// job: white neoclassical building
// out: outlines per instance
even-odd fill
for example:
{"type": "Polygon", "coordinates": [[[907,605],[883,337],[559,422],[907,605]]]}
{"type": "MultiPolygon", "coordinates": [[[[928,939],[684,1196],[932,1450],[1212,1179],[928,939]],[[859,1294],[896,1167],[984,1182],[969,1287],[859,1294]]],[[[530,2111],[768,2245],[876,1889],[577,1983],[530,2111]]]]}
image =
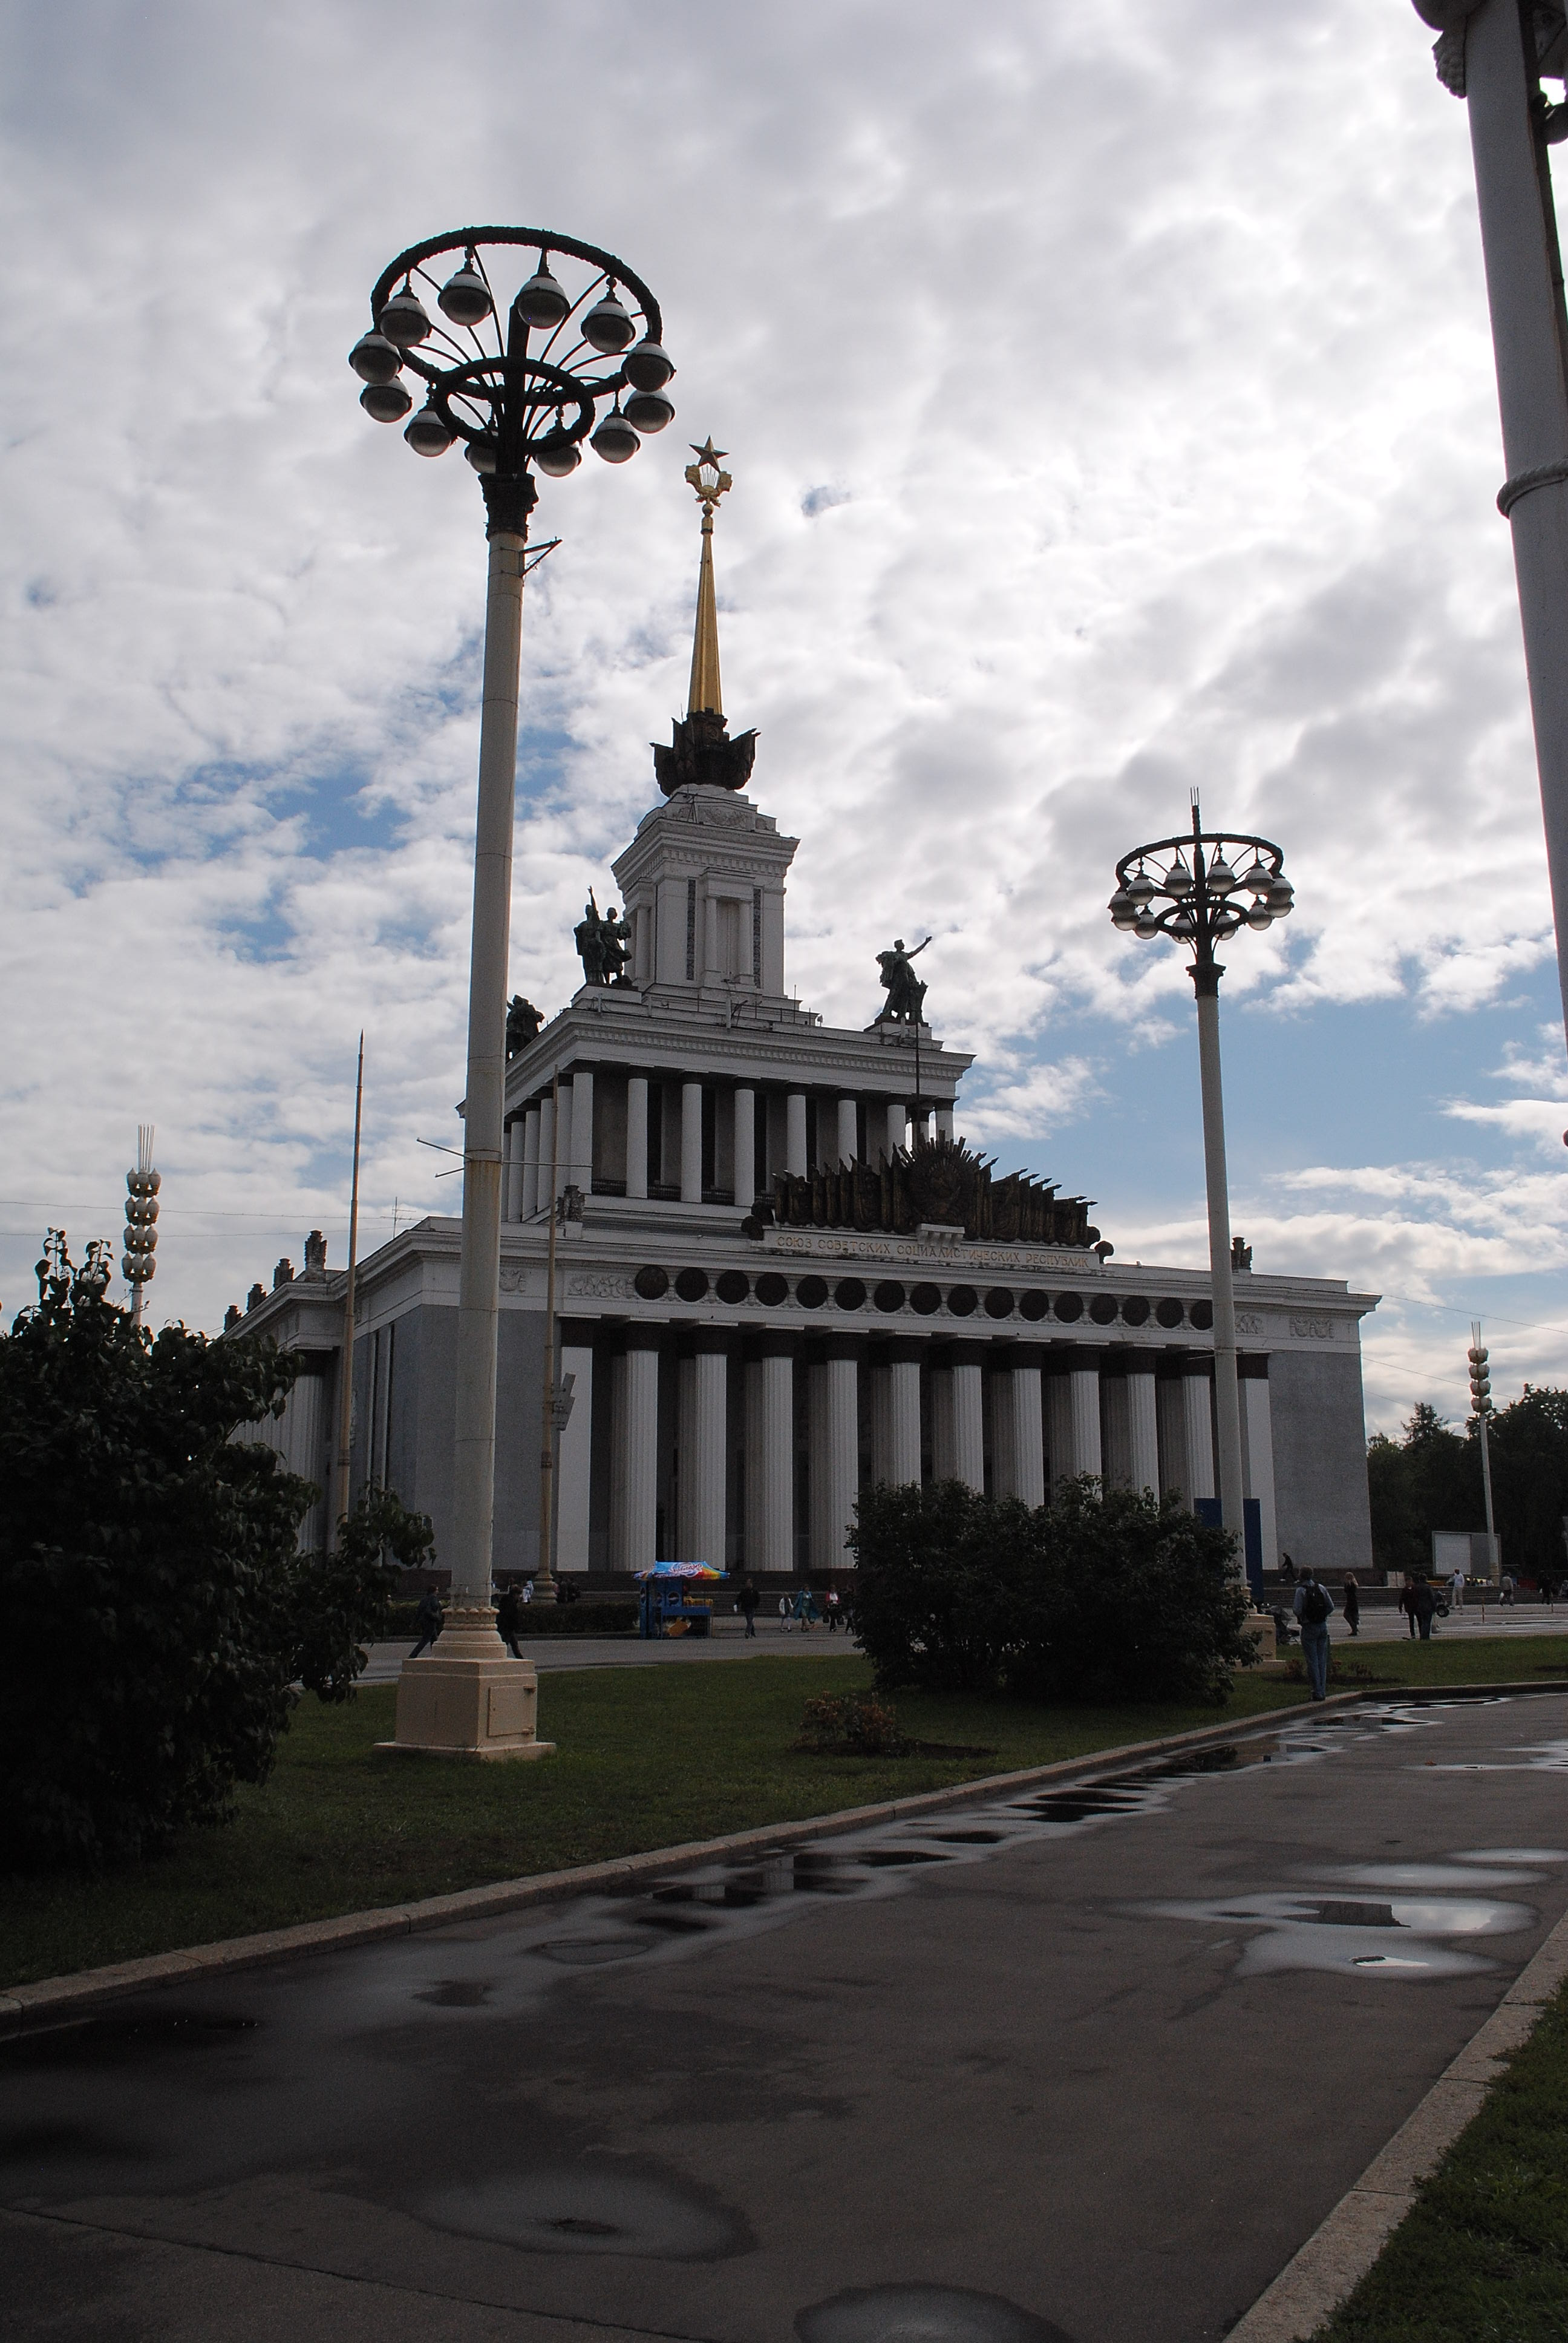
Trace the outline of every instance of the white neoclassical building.
{"type": "MultiPolygon", "coordinates": [[[[564,1574],[625,1574],[668,1558],[786,1575],[840,1569],[857,1493],[869,1483],[951,1477],[1040,1504],[1057,1478],[1083,1473],[1202,1500],[1216,1493],[1208,1270],[1119,1263],[1075,1198],[992,1172],[957,1139],[960,1087],[972,1061],[914,1017],[830,1028],[786,989],[786,885],[797,845],[751,799],[751,737],[730,740],[723,719],[707,537],[689,707],[657,762],[661,794],[613,867],[625,916],[606,936],[616,980],[589,982],[508,1060],[507,1215],[501,1251],[495,1554],[497,1572],[533,1570],[540,1561],[540,1424],[549,1220],[556,1210],[558,1373],[575,1379],[556,1475],[555,1566],[564,1574]]],[[[1371,1564],[1359,1327],[1376,1300],[1338,1280],[1251,1274],[1238,1279],[1244,1467],[1254,1556],[1362,1570],[1371,1564]]],[[[430,1217],[399,1233],[358,1267],[351,1483],[375,1478],[433,1517],[437,1544],[451,1515],[459,1222],[430,1217]]],[[[307,1363],[275,1438],[295,1468],[330,1487],[345,1285],[318,1244],[230,1322],[297,1345],[307,1363]]],[[[906,990],[915,973],[903,960],[887,970],[906,990]]]]}

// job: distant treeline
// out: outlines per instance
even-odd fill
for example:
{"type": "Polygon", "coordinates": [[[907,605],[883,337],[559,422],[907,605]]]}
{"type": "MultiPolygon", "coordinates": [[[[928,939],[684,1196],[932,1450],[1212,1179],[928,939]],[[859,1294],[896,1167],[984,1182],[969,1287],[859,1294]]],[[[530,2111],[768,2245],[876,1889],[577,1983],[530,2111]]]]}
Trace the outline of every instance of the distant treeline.
{"type": "MultiPolygon", "coordinates": [[[[1432,1405],[1419,1403],[1397,1441],[1379,1433],[1369,1441],[1368,1463],[1374,1561],[1386,1572],[1429,1569],[1432,1530],[1484,1531],[1485,1520],[1479,1429],[1473,1417],[1462,1431],[1452,1430],[1432,1405]]],[[[1568,1511],[1568,1390],[1526,1384],[1520,1398],[1491,1417],[1488,1433],[1497,1533],[1502,1540],[1503,1566],[1514,1576],[1559,1583],[1568,1579],[1568,1554],[1562,1532],[1568,1511]]]]}

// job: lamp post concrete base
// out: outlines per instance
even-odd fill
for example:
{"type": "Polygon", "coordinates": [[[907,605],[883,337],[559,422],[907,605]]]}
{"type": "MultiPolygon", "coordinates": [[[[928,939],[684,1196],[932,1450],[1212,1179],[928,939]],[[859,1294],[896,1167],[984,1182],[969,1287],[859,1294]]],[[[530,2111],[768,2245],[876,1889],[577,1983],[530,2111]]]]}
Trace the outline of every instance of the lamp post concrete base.
{"type": "Polygon", "coordinates": [[[1241,1665],[1255,1667],[1273,1662],[1277,1657],[1277,1636],[1272,1614],[1265,1612],[1251,1612],[1242,1622],[1242,1634],[1253,1643],[1253,1658],[1241,1665]]]}
{"type": "Polygon", "coordinates": [[[391,1751],[495,1760],[532,1759],[553,1754],[554,1745],[536,1738],[538,1677],[531,1663],[512,1658],[499,1641],[491,1610],[451,1612],[435,1652],[404,1661],[398,1680],[395,1740],[377,1745],[391,1751]]]}

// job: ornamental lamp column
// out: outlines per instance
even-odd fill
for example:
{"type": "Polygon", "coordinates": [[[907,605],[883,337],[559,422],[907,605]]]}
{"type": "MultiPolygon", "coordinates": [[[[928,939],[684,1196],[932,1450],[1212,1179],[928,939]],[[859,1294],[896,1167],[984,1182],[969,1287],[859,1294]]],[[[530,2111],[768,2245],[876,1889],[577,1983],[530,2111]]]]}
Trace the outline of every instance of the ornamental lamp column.
{"type": "Polygon", "coordinates": [[[121,1269],[132,1294],[132,1324],[139,1329],[143,1322],[145,1285],[156,1275],[156,1223],[159,1214],[158,1194],[162,1179],[153,1164],[154,1126],[139,1126],[137,1165],[125,1176],[127,1195],[121,1269]]]}
{"type": "Polygon", "coordinates": [[[1568,72],[1568,19],[1559,0],[1413,0],[1419,16],[1441,35],[1433,52],[1439,80],[1467,103],[1506,472],[1496,503],[1511,527],[1565,1021],[1568,1024],[1568,327],[1549,156],[1550,146],[1568,136],[1568,105],[1549,103],[1541,78],[1562,82],[1568,72]]]}
{"type": "Polygon", "coordinates": [[[452,1609],[439,1643],[427,1658],[405,1662],[398,1686],[397,1746],[502,1757],[543,1754],[533,1727],[537,1693],[533,1667],[505,1654],[491,1606],[499,1255],[504,1181],[504,1081],[523,578],[558,539],[528,554],[528,518],[538,498],[534,474],[565,479],[580,466],[584,440],[603,460],[619,465],[673,417],[659,308],[648,288],[614,255],[553,231],[486,226],[437,236],[398,254],[370,294],[370,327],[349,353],[367,412],[378,422],[400,422],[415,405],[407,377],[425,393],[402,434],[414,453],[434,460],[460,442],[484,492],[489,551],[477,819],[464,1137],[464,1183],[456,1369],[453,1519],[443,1556],[451,1570],[452,1609]],[[495,284],[518,247],[534,249],[538,266],[512,296],[498,298],[495,284]]]}
{"type": "Polygon", "coordinates": [[[1113,925],[1147,941],[1163,934],[1191,949],[1198,1027],[1213,1322],[1216,1423],[1221,1525],[1235,1537],[1244,1579],[1245,1548],[1240,1403],[1219,1027],[1219,981],[1224,971],[1214,957],[1213,945],[1235,936],[1243,925],[1261,933],[1293,908],[1293,891],[1283,874],[1282,849],[1261,837],[1203,830],[1194,791],[1191,833],[1143,845],[1118,861],[1116,888],[1109,905],[1113,925]]]}

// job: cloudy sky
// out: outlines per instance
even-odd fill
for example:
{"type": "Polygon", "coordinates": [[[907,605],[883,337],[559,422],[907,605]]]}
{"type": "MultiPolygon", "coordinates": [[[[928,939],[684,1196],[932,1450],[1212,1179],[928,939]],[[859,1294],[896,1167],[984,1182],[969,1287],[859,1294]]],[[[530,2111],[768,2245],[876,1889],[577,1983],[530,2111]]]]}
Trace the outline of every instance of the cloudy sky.
{"type": "Polygon", "coordinates": [[[1409,0],[999,0],[967,15],[926,0],[805,0],[770,11],[684,0],[272,0],[267,8],[8,0],[4,25],[4,873],[0,1303],[24,1304],[43,1227],[111,1234],[138,1121],[156,1123],[165,1204],[155,1312],[208,1326],[315,1223],[343,1259],[355,1038],[366,1027],[367,1233],[457,1200],[420,1138],[451,1144],[462,1066],[484,545],[478,488],[457,458],[423,464],[361,414],[346,359],[373,279],[401,246],[474,219],[551,226],[621,252],[663,302],[678,420],[629,465],[544,487],[539,532],[565,539],[528,594],[513,983],[552,1011],[574,984],[570,924],[653,796],[648,747],[682,708],[697,546],[685,444],[714,433],[736,475],[718,549],[727,704],[761,736],[754,796],[801,840],[789,898],[789,982],[832,1021],[863,1024],[879,1004],[873,955],[895,932],[924,934],[936,1030],[979,1057],[961,1122],[988,1147],[1091,1194],[1120,1256],[1187,1263],[1205,1258],[1191,991],[1175,953],[1116,936],[1103,913],[1117,854],[1181,824],[1195,784],[1207,818],[1280,839],[1299,897],[1289,923],[1231,947],[1223,1007],[1234,1218],[1262,1268],[1342,1275],[1386,1297],[1366,1331],[1369,1422],[1392,1430],[1418,1396],[1462,1415],[1468,1317],[1486,1318],[1499,1395],[1568,1375],[1568,1089],[1507,529],[1492,505],[1502,466],[1463,107],[1440,89],[1409,0]]]}

